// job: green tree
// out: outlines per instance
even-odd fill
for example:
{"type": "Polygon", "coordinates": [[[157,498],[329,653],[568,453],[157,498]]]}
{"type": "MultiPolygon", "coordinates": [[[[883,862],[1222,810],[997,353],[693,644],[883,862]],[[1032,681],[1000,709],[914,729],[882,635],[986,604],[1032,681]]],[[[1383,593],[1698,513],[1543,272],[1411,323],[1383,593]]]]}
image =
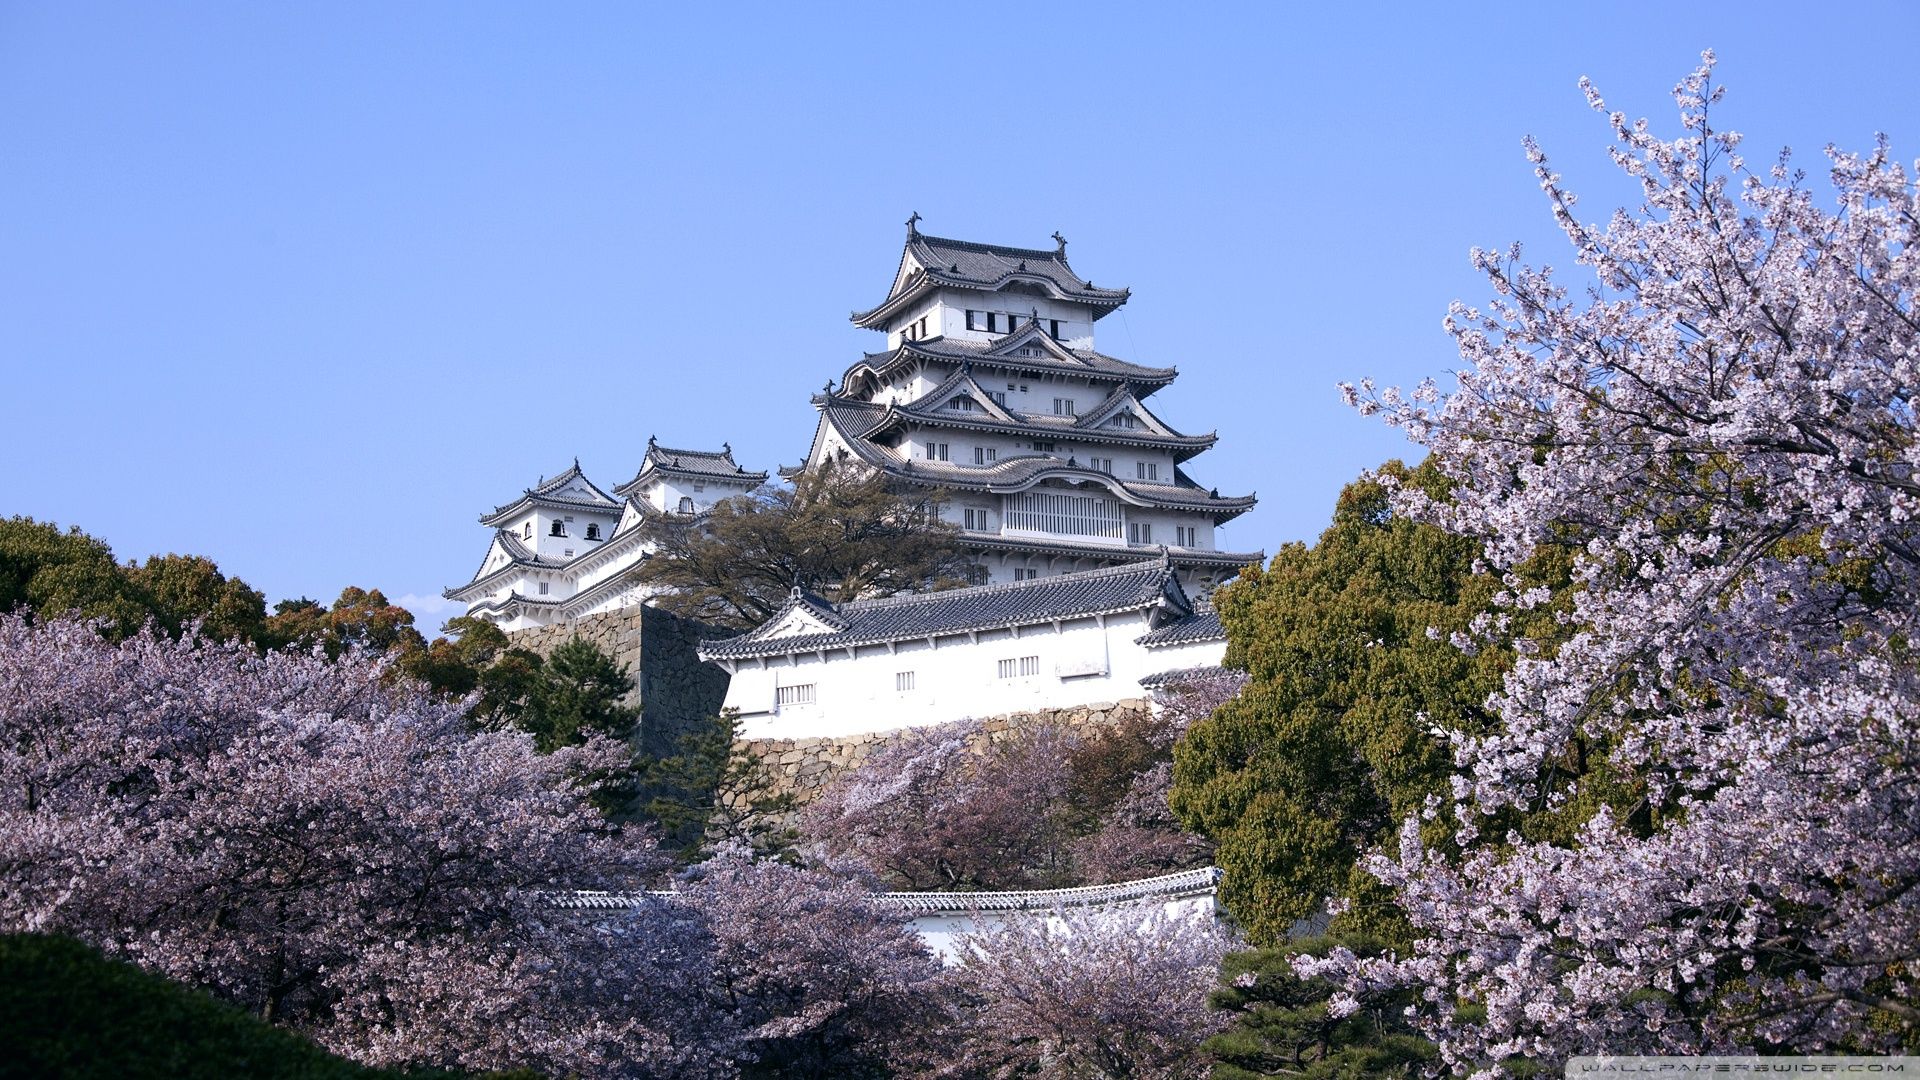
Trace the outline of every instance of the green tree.
{"type": "Polygon", "coordinates": [[[149,557],[144,565],[125,569],[128,579],[164,629],[175,635],[192,622],[199,621],[203,635],[221,641],[236,639],[256,644],[266,640],[265,596],[240,579],[225,577],[214,562],[201,556],[170,555],[149,557]]]}
{"type": "Polygon", "coordinates": [[[634,681],[614,658],[584,638],[574,637],[557,647],[539,668],[539,676],[531,685],[523,708],[511,723],[534,736],[537,748],[544,752],[582,743],[593,733],[631,742],[639,716],[639,709],[623,704],[622,699],[634,689],[634,681]]]}
{"type": "Polygon", "coordinates": [[[329,608],[307,598],[276,603],[275,614],[266,620],[266,641],[273,647],[322,648],[330,659],[336,659],[351,646],[379,655],[393,654],[403,658],[426,648],[426,641],[414,626],[414,617],[409,610],[391,603],[380,590],[348,586],[329,608]]]}
{"type": "MultiPolygon", "coordinates": [[[[1171,803],[1180,820],[1215,841],[1224,871],[1223,898],[1257,944],[1276,944],[1327,897],[1346,894],[1356,902],[1339,925],[1399,940],[1404,931],[1396,911],[1354,862],[1444,789],[1452,767],[1449,745],[1433,733],[1431,717],[1483,728],[1492,722],[1484,704],[1514,660],[1509,647],[1458,648],[1449,640],[1489,607],[1502,582],[1475,571],[1477,544],[1391,513],[1388,484],[1414,485],[1436,500],[1446,498],[1446,484],[1431,461],[1413,469],[1393,461],[1342,490],[1330,526],[1315,545],[1287,544],[1264,571],[1249,570],[1214,597],[1230,637],[1226,663],[1249,673],[1247,689],[1191,729],[1177,747],[1171,803]]],[[[1567,554],[1549,547],[1525,569],[1526,582],[1558,586],[1566,581],[1567,554]]],[[[1526,631],[1550,641],[1555,613],[1565,608],[1562,598],[1535,610],[1526,631]]]]}
{"type": "Polygon", "coordinates": [[[653,515],[643,527],[658,552],[634,570],[635,580],[671,588],[654,602],[674,613],[737,629],[758,625],[779,608],[796,582],[836,601],[965,584],[971,569],[955,546],[956,529],[940,519],[942,493],[909,486],[851,464],[837,464],[802,473],[788,486],[722,500],[701,516],[653,515]]]}
{"type": "Polygon", "coordinates": [[[1284,945],[1229,954],[1222,965],[1221,987],[1208,999],[1211,1007],[1234,1014],[1235,1026],[1209,1039],[1204,1048],[1214,1056],[1213,1080],[1250,1080],[1281,1076],[1303,1080],[1366,1080],[1378,1077],[1414,1079],[1438,1057],[1434,1046],[1409,1027],[1403,1013],[1414,997],[1411,991],[1398,989],[1334,1006],[1332,985],[1320,978],[1303,978],[1293,971],[1294,957],[1321,954],[1340,945],[1363,957],[1380,954],[1383,944],[1363,936],[1309,938],[1284,945]]]}
{"type": "Polygon", "coordinates": [[[700,862],[714,845],[731,841],[743,843],[759,856],[790,859],[799,833],[786,823],[796,808],[792,793],[771,794],[768,774],[762,758],[740,747],[738,713],[732,710],[707,720],[677,738],[673,755],[642,761],[637,768],[642,817],[659,825],[661,846],[674,850],[684,862],[700,862]]]}
{"type": "Polygon", "coordinates": [[[56,525],[22,517],[0,520],[0,611],[23,611],[55,615],[77,610],[84,618],[105,619],[109,636],[120,637],[133,633],[151,617],[168,634],[175,635],[196,622],[204,635],[221,641],[237,639],[254,644],[269,644],[263,596],[240,579],[226,577],[212,560],[199,556],[170,554],[148,558],[144,565],[119,564],[107,543],[72,527],[63,533],[56,525]]]}
{"type": "Polygon", "coordinates": [[[74,527],[64,532],[51,522],[44,523],[18,516],[0,520],[0,611],[45,613],[50,616],[75,611],[87,618],[108,620],[111,633],[123,636],[137,630],[151,612],[106,543],[74,527]]]}

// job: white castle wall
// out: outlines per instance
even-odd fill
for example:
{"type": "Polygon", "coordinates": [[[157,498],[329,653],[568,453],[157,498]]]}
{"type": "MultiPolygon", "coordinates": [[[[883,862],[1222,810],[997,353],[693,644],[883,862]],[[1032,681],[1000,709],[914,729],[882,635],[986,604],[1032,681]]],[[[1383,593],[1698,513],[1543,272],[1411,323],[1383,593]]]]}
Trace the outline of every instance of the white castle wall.
{"type": "Polygon", "coordinates": [[[1070,707],[1141,696],[1140,678],[1176,669],[1217,664],[1224,658],[1224,640],[1148,648],[1133,641],[1150,630],[1144,612],[1104,617],[1083,617],[1052,625],[997,630],[833,651],[730,661],[733,670],[725,705],[740,711],[744,737],[794,739],[832,737],[931,725],[975,716],[1070,707]],[[779,704],[779,688],[811,686],[811,702],[779,704]],[[1012,661],[1013,676],[1002,676],[1002,661],[1012,661]],[[911,673],[911,688],[903,688],[902,673],[911,673]]]}

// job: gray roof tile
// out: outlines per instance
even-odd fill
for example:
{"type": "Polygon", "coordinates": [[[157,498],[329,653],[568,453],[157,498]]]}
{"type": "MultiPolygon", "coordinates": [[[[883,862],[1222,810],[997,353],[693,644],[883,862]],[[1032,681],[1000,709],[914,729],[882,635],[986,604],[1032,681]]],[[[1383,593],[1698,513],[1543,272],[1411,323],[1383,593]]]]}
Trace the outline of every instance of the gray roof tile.
{"type": "Polygon", "coordinates": [[[1170,563],[1164,559],[1017,582],[830,605],[799,590],[759,628],[739,637],[703,644],[699,651],[703,659],[727,659],[832,649],[1016,625],[1032,625],[1065,618],[1166,606],[1179,618],[1193,610],[1170,563]],[[841,626],[830,632],[778,637],[763,634],[796,607],[807,606],[819,618],[822,604],[841,626]]]}

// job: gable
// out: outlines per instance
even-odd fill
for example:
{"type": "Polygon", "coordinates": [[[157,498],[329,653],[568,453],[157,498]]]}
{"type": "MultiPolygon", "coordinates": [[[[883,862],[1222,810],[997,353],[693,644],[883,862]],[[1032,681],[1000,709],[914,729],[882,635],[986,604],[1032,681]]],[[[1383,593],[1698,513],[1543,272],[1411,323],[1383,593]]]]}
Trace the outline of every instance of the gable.
{"type": "Polygon", "coordinates": [[[805,606],[796,604],[761,629],[755,636],[760,639],[774,639],[806,636],[836,632],[843,628],[829,623],[805,606]]]}

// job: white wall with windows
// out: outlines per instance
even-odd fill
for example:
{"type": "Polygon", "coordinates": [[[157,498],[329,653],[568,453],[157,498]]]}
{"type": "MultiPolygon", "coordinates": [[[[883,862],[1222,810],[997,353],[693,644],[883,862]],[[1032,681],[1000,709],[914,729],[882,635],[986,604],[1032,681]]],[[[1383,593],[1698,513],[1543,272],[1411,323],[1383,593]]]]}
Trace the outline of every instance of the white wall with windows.
{"type": "Polygon", "coordinates": [[[1219,663],[1224,655],[1224,639],[1149,649],[1134,642],[1151,629],[1145,611],[1104,617],[1079,617],[1059,624],[982,631],[833,650],[720,661],[732,674],[725,706],[739,710],[745,736],[755,738],[815,738],[930,725],[973,716],[988,716],[1030,709],[1067,707],[1143,696],[1139,678],[1160,672],[1219,663]]]}

